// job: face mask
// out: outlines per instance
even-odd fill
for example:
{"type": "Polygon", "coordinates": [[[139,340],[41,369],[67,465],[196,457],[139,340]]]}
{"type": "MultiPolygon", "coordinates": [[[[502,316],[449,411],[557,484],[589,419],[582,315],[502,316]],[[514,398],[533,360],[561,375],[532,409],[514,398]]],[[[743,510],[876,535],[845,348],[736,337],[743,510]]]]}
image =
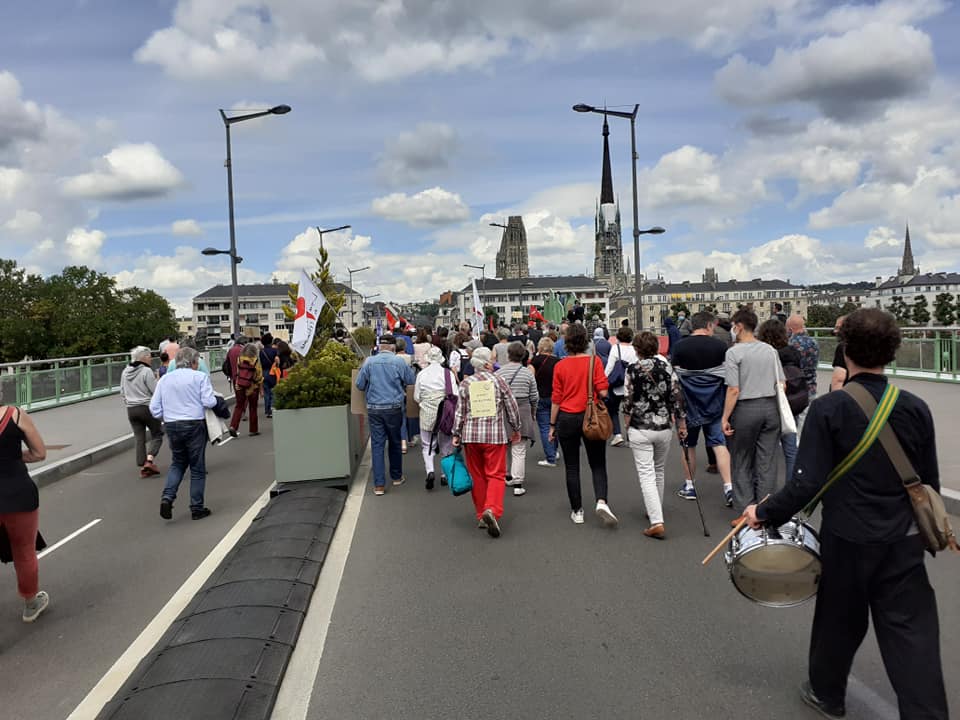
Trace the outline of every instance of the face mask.
{"type": "Polygon", "coordinates": [[[736,340],[738,335],[738,330],[736,326],[735,326],[731,328],[731,334],[734,340],[736,340]]]}

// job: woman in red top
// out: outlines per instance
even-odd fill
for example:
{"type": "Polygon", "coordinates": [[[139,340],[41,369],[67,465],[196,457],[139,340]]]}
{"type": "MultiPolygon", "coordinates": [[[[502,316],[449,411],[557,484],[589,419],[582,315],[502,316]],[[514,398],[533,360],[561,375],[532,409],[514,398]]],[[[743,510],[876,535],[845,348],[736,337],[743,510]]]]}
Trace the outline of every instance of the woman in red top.
{"type": "Polygon", "coordinates": [[[581,493],[579,448],[582,440],[586,450],[588,462],[592,472],[596,501],[596,513],[607,527],[615,527],[618,522],[607,503],[606,440],[590,440],[583,436],[582,429],[587,400],[588,377],[592,357],[593,385],[601,399],[607,396],[608,383],[603,365],[599,358],[588,354],[588,340],[586,330],[582,324],[574,323],[568,328],[565,338],[566,357],[554,366],[549,441],[559,440],[564,462],[568,494],[572,510],[571,519],[576,525],[584,522],[581,493]]]}

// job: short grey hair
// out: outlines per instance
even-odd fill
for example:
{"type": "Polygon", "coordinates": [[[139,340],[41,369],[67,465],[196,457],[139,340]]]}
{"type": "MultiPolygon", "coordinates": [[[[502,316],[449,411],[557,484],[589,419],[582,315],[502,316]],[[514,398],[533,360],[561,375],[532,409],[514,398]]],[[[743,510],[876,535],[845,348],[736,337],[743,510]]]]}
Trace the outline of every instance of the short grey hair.
{"type": "Polygon", "coordinates": [[[481,369],[492,362],[492,353],[487,347],[480,347],[473,351],[470,362],[473,367],[477,369],[481,369]]]}
{"type": "Polygon", "coordinates": [[[516,341],[509,343],[507,350],[508,360],[511,362],[522,362],[528,353],[526,347],[523,342],[516,341]]]}
{"type": "Polygon", "coordinates": [[[177,353],[175,357],[175,361],[177,368],[191,368],[199,363],[200,355],[198,351],[189,347],[182,347],[177,353]]]}
{"type": "Polygon", "coordinates": [[[152,356],[152,350],[149,348],[141,345],[134,348],[130,351],[130,356],[131,362],[136,362],[145,355],[152,356]]]}

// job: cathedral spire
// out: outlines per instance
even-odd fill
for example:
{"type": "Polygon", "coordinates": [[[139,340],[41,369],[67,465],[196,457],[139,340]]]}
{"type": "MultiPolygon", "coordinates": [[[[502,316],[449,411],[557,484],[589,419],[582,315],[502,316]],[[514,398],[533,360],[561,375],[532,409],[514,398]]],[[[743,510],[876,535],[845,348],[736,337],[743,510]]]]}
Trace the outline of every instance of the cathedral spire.
{"type": "Polygon", "coordinates": [[[901,267],[898,274],[901,276],[915,276],[919,271],[915,264],[913,256],[909,228],[909,223],[906,227],[904,253],[901,267]]]}
{"type": "Polygon", "coordinates": [[[603,156],[600,204],[614,204],[615,200],[613,190],[611,166],[608,137],[609,131],[607,117],[605,113],[603,127],[603,156]]]}

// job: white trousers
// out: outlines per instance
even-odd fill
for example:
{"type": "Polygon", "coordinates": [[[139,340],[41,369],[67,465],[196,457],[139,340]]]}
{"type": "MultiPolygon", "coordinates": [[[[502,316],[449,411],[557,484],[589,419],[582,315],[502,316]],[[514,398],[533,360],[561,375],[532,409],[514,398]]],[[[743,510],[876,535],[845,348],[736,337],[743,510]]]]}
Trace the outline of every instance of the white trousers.
{"type": "Polygon", "coordinates": [[[628,439],[632,452],[644,502],[651,526],[663,523],[663,509],[665,464],[672,438],[672,431],[668,429],[658,431],[632,428],[628,428],[628,439]]]}
{"type": "Polygon", "coordinates": [[[527,451],[529,444],[527,439],[521,438],[519,442],[511,444],[511,463],[510,474],[515,482],[522,483],[525,477],[525,466],[527,451]]]}
{"type": "Polygon", "coordinates": [[[436,432],[421,430],[421,452],[425,470],[427,474],[434,472],[434,460],[437,456],[437,452],[433,452],[433,444],[434,436],[437,435],[438,447],[440,457],[444,457],[453,453],[452,440],[451,436],[436,432]]]}

